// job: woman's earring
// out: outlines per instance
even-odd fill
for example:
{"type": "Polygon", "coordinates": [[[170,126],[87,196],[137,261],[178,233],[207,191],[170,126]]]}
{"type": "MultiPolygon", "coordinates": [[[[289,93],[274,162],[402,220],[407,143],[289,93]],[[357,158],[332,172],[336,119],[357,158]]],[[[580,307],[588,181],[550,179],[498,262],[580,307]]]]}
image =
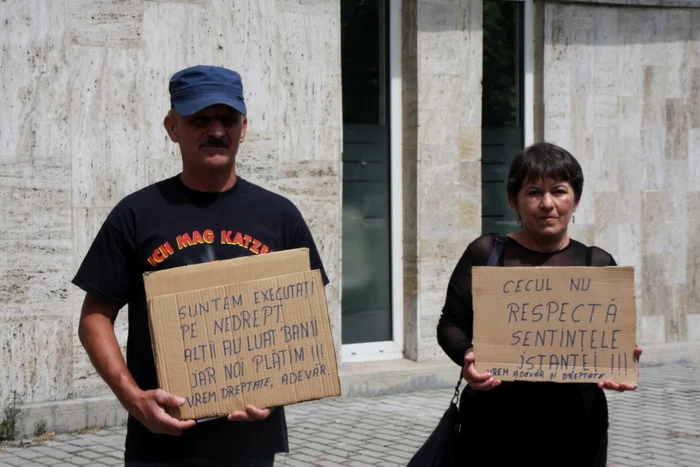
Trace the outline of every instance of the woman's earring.
{"type": "Polygon", "coordinates": [[[572,218],[572,223],[576,224],[575,223],[575,215],[573,215],[572,218]]]}
{"type": "Polygon", "coordinates": [[[522,226],[522,217],[518,214],[517,220],[517,224],[522,226]]]}

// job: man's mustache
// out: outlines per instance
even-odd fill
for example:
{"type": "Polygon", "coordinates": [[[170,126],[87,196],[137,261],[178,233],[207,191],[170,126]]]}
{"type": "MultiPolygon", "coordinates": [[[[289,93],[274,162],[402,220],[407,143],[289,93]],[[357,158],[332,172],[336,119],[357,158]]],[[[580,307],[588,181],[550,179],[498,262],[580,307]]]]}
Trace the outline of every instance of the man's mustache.
{"type": "Polygon", "coordinates": [[[199,146],[201,147],[207,146],[220,147],[227,147],[231,144],[230,143],[227,137],[219,138],[215,138],[211,137],[207,139],[208,140],[199,146]]]}

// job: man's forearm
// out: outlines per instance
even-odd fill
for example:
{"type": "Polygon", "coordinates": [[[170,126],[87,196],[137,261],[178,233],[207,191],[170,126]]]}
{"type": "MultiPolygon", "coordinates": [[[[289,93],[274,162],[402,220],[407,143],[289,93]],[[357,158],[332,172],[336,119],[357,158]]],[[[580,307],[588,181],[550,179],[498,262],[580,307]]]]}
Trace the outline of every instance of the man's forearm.
{"type": "Polygon", "coordinates": [[[122,404],[127,408],[134,395],[139,389],[127,367],[120,349],[111,320],[102,314],[92,314],[82,318],[79,330],[80,340],[97,372],[107,384],[122,404]]]}

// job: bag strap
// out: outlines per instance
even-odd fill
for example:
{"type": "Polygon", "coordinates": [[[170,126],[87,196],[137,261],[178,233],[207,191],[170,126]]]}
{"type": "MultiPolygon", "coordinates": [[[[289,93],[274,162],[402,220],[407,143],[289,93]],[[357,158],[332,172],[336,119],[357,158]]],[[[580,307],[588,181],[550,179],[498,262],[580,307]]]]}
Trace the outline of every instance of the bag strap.
{"type": "Polygon", "coordinates": [[[499,264],[500,258],[508,241],[508,237],[499,235],[496,235],[493,247],[488,257],[486,265],[489,266],[496,266],[499,264]]]}
{"type": "MultiPolygon", "coordinates": [[[[496,235],[493,247],[492,248],[488,257],[486,265],[489,266],[498,266],[501,257],[508,241],[508,237],[499,235],[496,235]]],[[[456,402],[459,398],[459,389],[463,378],[461,369],[459,379],[457,384],[455,387],[455,392],[453,398],[453,402],[456,402]]]]}
{"type": "Polygon", "coordinates": [[[455,391],[452,399],[452,403],[456,404],[459,400],[460,390],[459,390],[463,377],[463,371],[464,370],[460,369],[460,376],[456,386],[455,387],[455,391]]]}

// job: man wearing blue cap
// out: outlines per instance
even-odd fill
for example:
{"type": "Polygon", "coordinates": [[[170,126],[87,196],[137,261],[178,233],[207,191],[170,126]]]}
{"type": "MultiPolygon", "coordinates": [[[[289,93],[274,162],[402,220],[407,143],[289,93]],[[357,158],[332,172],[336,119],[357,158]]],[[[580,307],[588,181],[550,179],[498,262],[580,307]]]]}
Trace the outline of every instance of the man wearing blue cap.
{"type": "Polygon", "coordinates": [[[312,236],[299,210],[287,199],[262,188],[236,175],[235,159],[247,128],[247,114],[240,74],[224,68],[209,66],[197,66],[178,71],[170,80],[171,108],[163,122],[170,139],[179,145],[182,158],[182,173],[125,196],[111,211],[94,240],[72,282],[86,292],[80,319],[79,337],[94,366],[128,412],[125,460],[127,466],[209,465],[214,466],[272,466],[276,452],[289,452],[284,408],[248,408],[225,417],[200,423],[178,420],[169,416],[163,407],[183,405],[184,400],[159,389],[151,345],[143,280],[144,272],[203,262],[302,247],[309,248],[312,268],[321,270],[325,285],[328,280],[312,236]],[[129,325],[126,363],[122,357],[113,327],[118,311],[128,303],[129,325]]]}

